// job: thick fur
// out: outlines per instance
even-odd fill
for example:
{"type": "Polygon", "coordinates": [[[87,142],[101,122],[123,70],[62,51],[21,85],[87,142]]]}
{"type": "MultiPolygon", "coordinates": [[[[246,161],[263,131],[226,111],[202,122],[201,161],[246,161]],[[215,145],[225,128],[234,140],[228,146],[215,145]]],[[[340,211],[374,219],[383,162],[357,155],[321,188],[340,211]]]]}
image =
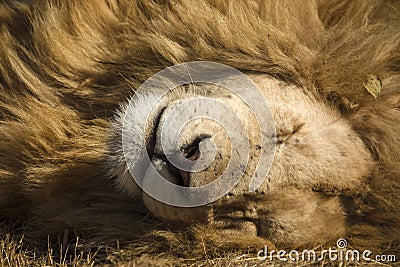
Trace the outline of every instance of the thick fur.
{"type": "MultiPolygon", "coordinates": [[[[121,0],[87,1],[35,0],[2,2],[0,8],[0,213],[6,224],[24,225],[31,237],[55,236],[67,229],[74,229],[89,240],[134,240],[139,245],[153,240],[147,234],[170,227],[151,218],[142,203],[116,190],[112,181],[107,178],[107,144],[110,138],[110,122],[115,111],[147,78],[166,67],[187,61],[204,60],[220,62],[249,73],[262,73],[303,89],[320,101],[336,110],[351,125],[373,157],[375,166],[364,185],[368,190],[348,192],[345,198],[352,222],[346,234],[358,247],[384,249],[389,243],[397,252],[400,238],[400,26],[400,3],[396,1],[187,1],[135,1],[121,0]],[[370,73],[382,79],[382,92],[376,100],[363,88],[363,82],[370,73]]],[[[202,232],[196,228],[189,239],[201,240],[208,237],[219,245],[218,234],[209,230],[202,232]]],[[[158,241],[165,246],[174,242],[173,230],[158,241]]],[[[265,241],[255,238],[244,242],[243,246],[257,246],[265,241]]]]}

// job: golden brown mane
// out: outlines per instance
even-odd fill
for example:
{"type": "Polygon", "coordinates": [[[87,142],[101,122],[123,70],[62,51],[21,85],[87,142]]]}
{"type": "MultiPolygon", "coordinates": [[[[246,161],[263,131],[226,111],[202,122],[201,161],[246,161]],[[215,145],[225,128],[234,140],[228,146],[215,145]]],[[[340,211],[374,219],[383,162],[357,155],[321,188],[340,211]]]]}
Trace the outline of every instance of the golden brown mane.
{"type": "MultiPolygon", "coordinates": [[[[110,121],[116,109],[150,76],[166,67],[189,61],[202,60],[219,62],[246,72],[265,73],[284,82],[298,86],[321,101],[339,110],[362,140],[373,156],[377,166],[366,185],[365,195],[348,191],[352,226],[347,235],[360,247],[382,248],[392,243],[398,253],[400,233],[400,1],[322,1],[221,1],[217,0],[147,1],[112,0],[90,1],[35,0],[31,1],[4,1],[0,5],[0,217],[5,219],[6,225],[25,226],[27,230],[26,238],[56,236],[65,229],[75,229],[89,240],[107,241],[116,239],[149,242],[143,235],[168,228],[142,216],[148,212],[140,201],[135,206],[130,198],[116,191],[106,176],[105,163],[110,121]],[[382,92],[376,101],[362,85],[368,75],[377,75],[382,82],[382,92]]],[[[173,243],[172,238],[165,235],[163,243],[173,243]]]]}

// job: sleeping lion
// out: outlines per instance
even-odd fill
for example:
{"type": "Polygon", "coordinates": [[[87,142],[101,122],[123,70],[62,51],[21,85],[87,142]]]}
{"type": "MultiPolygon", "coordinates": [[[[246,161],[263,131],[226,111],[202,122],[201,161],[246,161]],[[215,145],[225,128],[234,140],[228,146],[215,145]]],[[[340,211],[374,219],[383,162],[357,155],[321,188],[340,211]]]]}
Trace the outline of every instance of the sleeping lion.
{"type": "Polygon", "coordinates": [[[178,240],[199,251],[212,245],[221,250],[243,251],[252,248],[257,251],[265,246],[289,249],[334,245],[337,239],[345,238],[353,248],[399,253],[400,244],[400,1],[312,1],[222,1],[216,0],[148,1],[108,0],[94,1],[23,0],[1,2],[0,8],[0,214],[5,229],[15,235],[24,234],[27,241],[39,244],[64,234],[64,240],[72,240],[77,236],[88,242],[111,242],[118,240],[135,247],[156,244],[150,256],[169,247],[174,258],[194,257],[171,249],[178,240]]]}

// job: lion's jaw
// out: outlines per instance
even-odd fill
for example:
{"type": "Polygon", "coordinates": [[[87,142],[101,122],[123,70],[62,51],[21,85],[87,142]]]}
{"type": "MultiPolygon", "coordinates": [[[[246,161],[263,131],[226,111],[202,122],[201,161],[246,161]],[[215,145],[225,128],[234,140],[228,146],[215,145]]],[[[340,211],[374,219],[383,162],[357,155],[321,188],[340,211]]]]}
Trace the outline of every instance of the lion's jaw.
{"type": "MultiPolygon", "coordinates": [[[[217,151],[210,166],[202,171],[194,172],[180,171],[170,165],[164,157],[167,153],[161,145],[161,126],[171,110],[185,100],[201,96],[214,98],[224,103],[234,111],[245,126],[246,133],[249,138],[250,156],[243,175],[237,185],[225,196],[211,204],[193,208],[175,207],[159,202],[140,190],[132,181],[133,179],[125,169],[117,178],[117,183],[126,191],[142,197],[149,210],[155,215],[168,220],[189,223],[208,223],[214,225],[227,235],[234,235],[238,232],[265,237],[277,244],[296,245],[330,240],[343,235],[346,224],[346,214],[340,196],[343,192],[364,190],[361,185],[363,179],[367,177],[372,167],[372,158],[360,139],[338,112],[313,96],[305,93],[301,88],[290,86],[264,75],[248,75],[259,88],[268,102],[276,126],[276,135],[262,137],[269,139],[273,139],[276,145],[274,160],[269,173],[261,186],[253,193],[248,192],[249,184],[256,168],[260,155],[261,139],[257,121],[251,110],[239,97],[226,92],[220,92],[209,84],[195,90],[182,90],[177,93],[171,93],[163,103],[164,108],[158,126],[151,130],[155,143],[151,152],[153,165],[161,175],[172,183],[193,187],[205,185],[215,180],[224,172],[232,154],[237,152],[235,147],[231,147],[227,134],[215,121],[202,118],[188,122],[182,130],[178,144],[188,147],[188,151],[193,150],[193,141],[199,137],[209,139],[216,145],[217,151]]],[[[190,153],[191,160],[196,160],[199,152],[190,153]]]]}

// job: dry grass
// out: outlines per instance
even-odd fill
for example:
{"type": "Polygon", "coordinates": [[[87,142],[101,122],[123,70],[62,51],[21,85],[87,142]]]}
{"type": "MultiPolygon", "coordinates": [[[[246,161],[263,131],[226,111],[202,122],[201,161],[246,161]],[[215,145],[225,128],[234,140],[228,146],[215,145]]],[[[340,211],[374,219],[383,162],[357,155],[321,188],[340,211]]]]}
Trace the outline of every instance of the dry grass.
{"type": "Polygon", "coordinates": [[[1,266],[14,266],[18,267],[27,266],[39,267],[40,266],[78,266],[83,267],[95,265],[95,259],[97,252],[85,251],[79,251],[79,247],[78,242],[71,252],[69,247],[63,248],[61,244],[59,251],[55,252],[50,244],[46,253],[39,253],[33,250],[29,250],[23,246],[23,239],[15,240],[8,235],[0,242],[1,254],[0,260],[1,266]]]}
{"type": "Polygon", "coordinates": [[[229,252],[220,254],[211,252],[205,246],[203,255],[193,255],[193,258],[180,258],[171,251],[164,253],[154,254],[154,249],[149,247],[128,245],[122,248],[118,242],[112,246],[106,246],[98,244],[81,244],[78,238],[75,243],[65,246],[62,244],[52,244],[48,241],[47,249],[41,250],[29,248],[23,243],[23,238],[15,239],[7,234],[0,242],[0,262],[1,266],[23,267],[29,266],[36,267],[62,267],[115,266],[125,267],[150,266],[187,266],[192,267],[215,266],[219,267],[228,266],[318,266],[400,266],[400,263],[388,264],[374,262],[370,263],[338,262],[332,263],[328,259],[318,262],[282,262],[275,258],[273,261],[262,261],[258,260],[256,254],[251,252],[238,254],[238,252],[229,252]]]}

